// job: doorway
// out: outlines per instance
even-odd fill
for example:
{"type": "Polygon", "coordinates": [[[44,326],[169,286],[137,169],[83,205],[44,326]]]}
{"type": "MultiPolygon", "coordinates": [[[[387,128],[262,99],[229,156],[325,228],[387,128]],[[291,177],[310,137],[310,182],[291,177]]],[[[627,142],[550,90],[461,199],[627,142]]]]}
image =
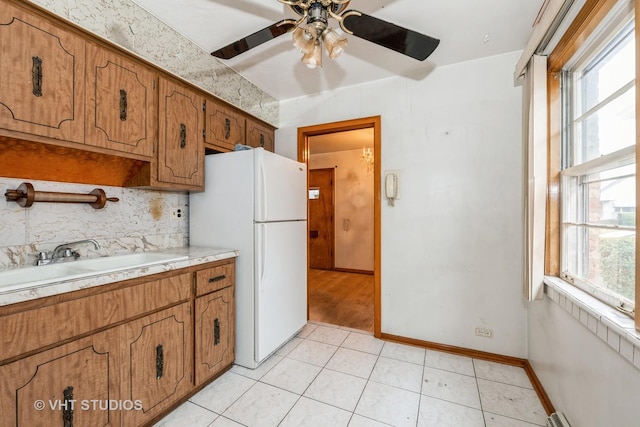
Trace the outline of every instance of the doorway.
{"type": "MultiPolygon", "coordinates": [[[[360,271],[360,269],[349,269],[337,268],[336,263],[338,246],[334,252],[333,268],[325,270],[315,269],[309,270],[309,277],[315,280],[330,281],[332,286],[340,288],[341,295],[335,294],[331,296],[337,300],[347,298],[349,293],[356,297],[363,294],[358,291],[344,293],[345,289],[339,283],[347,283],[355,289],[369,281],[369,291],[372,295],[367,308],[372,316],[373,328],[366,328],[372,331],[377,338],[381,335],[380,293],[380,237],[381,233],[380,208],[380,169],[381,121],[379,116],[370,117],[299,128],[298,133],[298,160],[309,164],[310,149],[311,141],[318,136],[358,130],[371,130],[370,144],[374,160],[372,164],[363,166],[370,168],[369,173],[373,183],[372,199],[373,223],[368,225],[372,227],[373,251],[373,265],[365,269],[373,271],[360,271]]],[[[311,240],[317,240],[311,237],[318,230],[312,228],[311,199],[309,205],[309,263],[308,267],[312,267],[311,240]]],[[[352,226],[349,219],[338,219],[334,221],[334,227],[347,230],[352,226]]],[[[347,308],[352,313],[359,304],[355,298],[347,308]]],[[[308,177],[310,190],[314,190],[317,186],[312,184],[312,171],[308,177]]],[[[309,197],[315,197],[314,193],[310,191],[309,197]]],[[[363,153],[358,158],[364,158],[363,153]]]]}

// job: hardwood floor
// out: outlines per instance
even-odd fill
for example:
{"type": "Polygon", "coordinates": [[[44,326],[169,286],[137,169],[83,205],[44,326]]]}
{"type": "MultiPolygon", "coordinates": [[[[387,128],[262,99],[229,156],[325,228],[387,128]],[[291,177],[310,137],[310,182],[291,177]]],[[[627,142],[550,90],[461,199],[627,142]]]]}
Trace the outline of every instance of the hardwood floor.
{"type": "Polygon", "coordinates": [[[374,288],[374,276],[365,274],[349,273],[326,270],[310,269],[308,288],[309,320],[373,332],[373,326],[374,312],[373,308],[374,288]]]}

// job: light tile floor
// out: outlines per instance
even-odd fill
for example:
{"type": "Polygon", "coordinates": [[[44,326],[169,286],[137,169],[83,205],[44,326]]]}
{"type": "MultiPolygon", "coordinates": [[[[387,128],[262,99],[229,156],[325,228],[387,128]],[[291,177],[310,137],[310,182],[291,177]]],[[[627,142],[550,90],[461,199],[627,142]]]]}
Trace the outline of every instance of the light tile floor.
{"type": "Polygon", "coordinates": [[[378,426],[450,427],[528,427],[545,425],[546,414],[524,370],[516,367],[379,340],[366,333],[324,324],[308,323],[300,333],[255,370],[235,366],[161,421],[156,426],[178,427],[263,426],[373,427],[378,426]]]}

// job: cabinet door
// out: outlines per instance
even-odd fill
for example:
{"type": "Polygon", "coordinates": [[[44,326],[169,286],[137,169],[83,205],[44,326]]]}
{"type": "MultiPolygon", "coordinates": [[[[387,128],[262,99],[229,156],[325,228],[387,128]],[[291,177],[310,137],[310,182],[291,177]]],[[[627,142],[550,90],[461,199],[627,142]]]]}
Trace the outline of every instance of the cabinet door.
{"type": "Polygon", "coordinates": [[[274,130],[266,126],[248,119],[247,118],[246,140],[246,144],[255,147],[262,147],[266,150],[274,152],[275,148],[275,143],[274,130]]]}
{"type": "Polygon", "coordinates": [[[88,426],[120,426],[120,409],[124,406],[119,394],[119,353],[113,330],[108,330],[0,367],[0,426],[88,426]]]}
{"type": "Polygon", "coordinates": [[[156,101],[156,75],[141,64],[137,64],[109,51],[91,43],[87,43],[86,86],[87,90],[86,119],[86,144],[144,156],[151,157],[153,152],[153,144],[156,139],[157,120],[156,101]]]}
{"type": "Polygon", "coordinates": [[[160,79],[159,104],[159,138],[158,163],[158,181],[169,183],[204,186],[204,167],[203,108],[204,98],[183,86],[165,79],[160,79]]]}
{"type": "Polygon", "coordinates": [[[123,374],[122,391],[123,399],[141,402],[142,409],[138,411],[123,411],[123,425],[141,425],[166,409],[191,390],[193,383],[192,375],[193,365],[193,324],[191,318],[191,304],[188,302],[123,325],[124,337],[124,352],[123,359],[127,361],[123,374]]]}
{"type": "Polygon", "coordinates": [[[214,149],[233,150],[236,144],[245,144],[245,118],[241,114],[230,109],[212,100],[207,100],[206,115],[206,133],[205,141],[206,145],[214,149]]]}
{"type": "Polygon", "coordinates": [[[234,349],[234,301],[233,286],[221,290],[196,299],[195,305],[196,331],[195,343],[196,385],[200,384],[232,364],[235,358],[234,349]]]}
{"type": "Polygon", "coordinates": [[[75,35],[51,24],[41,17],[33,15],[5,1],[0,9],[0,99],[0,128],[68,141],[84,143],[84,85],[83,78],[85,59],[84,41],[75,35]]]}

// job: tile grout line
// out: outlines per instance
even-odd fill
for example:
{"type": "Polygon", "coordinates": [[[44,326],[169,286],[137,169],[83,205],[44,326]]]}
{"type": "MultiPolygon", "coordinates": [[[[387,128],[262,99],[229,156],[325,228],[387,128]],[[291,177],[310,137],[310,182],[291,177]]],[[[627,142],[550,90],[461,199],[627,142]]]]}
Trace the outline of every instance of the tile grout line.
{"type": "Polygon", "coordinates": [[[418,427],[420,416],[419,418],[422,401],[422,397],[423,395],[422,393],[425,381],[425,376],[426,362],[427,352],[425,348],[425,353],[423,359],[422,370],[422,374],[420,384],[420,390],[419,394],[418,407],[416,421],[416,427],[418,427]]]}
{"type": "Polygon", "coordinates": [[[474,375],[476,386],[476,390],[478,394],[479,404],[480,402],[480,408],[482,415],[483,422],[485,426],[486,427],[487,423],[481,395],[479,388],[478,378],[476,368],[475,359],[471,358],[474,375]]]}

